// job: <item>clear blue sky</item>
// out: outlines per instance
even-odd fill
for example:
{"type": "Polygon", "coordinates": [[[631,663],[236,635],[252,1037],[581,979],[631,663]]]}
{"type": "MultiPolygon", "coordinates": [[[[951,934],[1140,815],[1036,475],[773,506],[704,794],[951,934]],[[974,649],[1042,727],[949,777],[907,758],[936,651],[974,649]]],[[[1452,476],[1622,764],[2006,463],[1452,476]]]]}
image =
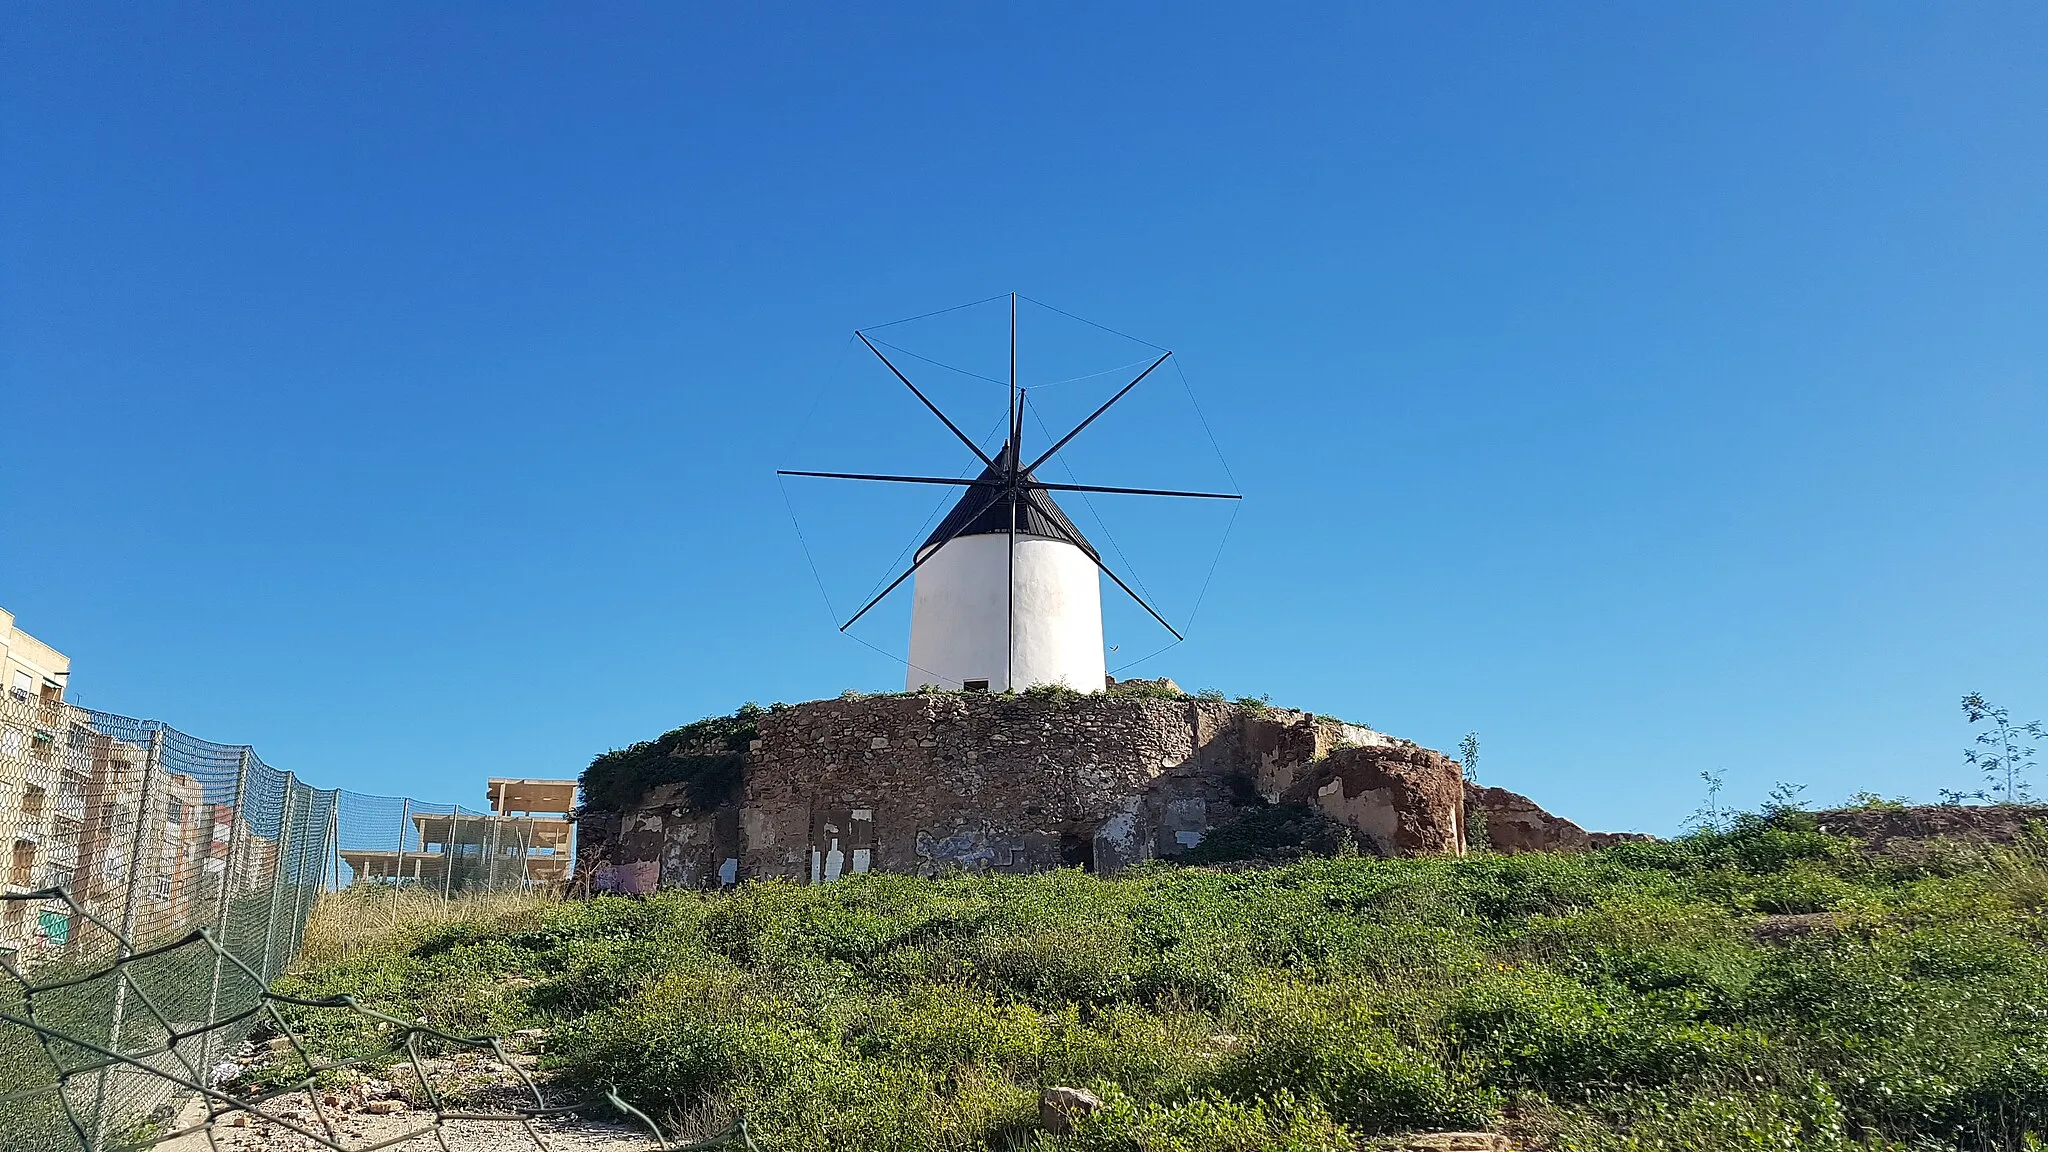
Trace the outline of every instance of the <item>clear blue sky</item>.
{"type": "MultiPolygon", "coordinates": [[[[2048,708],[2048,9],[2038,5],[928,5],[93,6],[19,3],[0,15],[0,603],[76,661],[76,698],[258,750],[316,783],[478,803],[486,775],[571,775],[598,752],[735,705],[898,686],[900,665],[838,634],[790,521],[794,506],[838,611],[855,607],[929,511],[929,495],[776,486],[775,467],[961,468],[962,450],[847,339],[851,329],[1014,290],[1172,349],[1229,465],[1219,465],[1175,374],[1075,444],[1075,472],[1094,482],[1239,483],[1248,494],[1186,643],[1132,671],[1354,718],[1443,749],[1478,729],[1485,776],[1595,827],[1671,831],[1699,802],[1698,772],[1725,768],[1732,800],[1753,805],[1777,779],[1807,782],[1818,799],[1970,786],[1958,696],[1977,689],[2030,718],[2048,708]]],[[[1187,619],[1228,515],[1113,500],[1097,509],[1170,618],[1187,619]]],[[[1142,350],[1027,308],[1026,381],[1121,365],[1142,350]]],[[[894,330],[901,346],[999,377],[1002,316],[969,311],[894,330]]],[[[977,435],[1000,417],[1000,394],[963,376],[945,388],[977,435]]],[[[1047,417],[1082,410],[1106,376],[1046,390],[1047,417]]],[[[1160,641],[1121,607],[1108,624],[1121,658],[1160,641]]],[[[900,653],[904,614],[894,603],[858,631],[900,653]]]]}

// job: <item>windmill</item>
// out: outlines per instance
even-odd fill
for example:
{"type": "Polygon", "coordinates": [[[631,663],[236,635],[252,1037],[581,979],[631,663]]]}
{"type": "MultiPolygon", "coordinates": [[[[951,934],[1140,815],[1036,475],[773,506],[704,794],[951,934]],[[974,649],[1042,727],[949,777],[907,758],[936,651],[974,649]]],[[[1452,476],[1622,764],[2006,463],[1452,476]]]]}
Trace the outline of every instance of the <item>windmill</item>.
{"type": "Polygon", "coordinates": [[[1022,444],[1026,392],[1017,385],[1017,295],[1010,294],[1010,368],[1006,442],[994,456],[987,454],[859,329],[854,334],[978,460],[983,469],[975,479],[783,470],[777,475],[892,483],[959,486],[967,490],[914,554],[913,563],[838,628],[843,633],[914,575],[908,687],[1002,691],[1056,683],[1087,692],[1106,686],[1098,570],[1178,640],[1182,634],[1107,564],[1050,495],[1056,491],[1228,500],[1242,499],[1238,494],[1053,483],[1036,479],[1039,468],[1166,362],[1172,352],[1161,354],[1085,419],[1034,457],[1025,457],[1022,444]]]}

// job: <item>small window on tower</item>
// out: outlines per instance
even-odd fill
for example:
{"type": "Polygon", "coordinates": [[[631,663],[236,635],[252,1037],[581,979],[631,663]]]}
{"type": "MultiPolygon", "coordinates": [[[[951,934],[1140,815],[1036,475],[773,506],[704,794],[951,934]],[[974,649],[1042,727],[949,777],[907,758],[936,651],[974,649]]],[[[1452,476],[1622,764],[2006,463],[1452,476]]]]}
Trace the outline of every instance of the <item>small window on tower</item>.
{"type": "Polygon", "coordinates": [[[991,682],[987,679],[975,679],[973,680],[965,680],[962,685],[962,690],[969,692],[989,692],[991,682]]]}

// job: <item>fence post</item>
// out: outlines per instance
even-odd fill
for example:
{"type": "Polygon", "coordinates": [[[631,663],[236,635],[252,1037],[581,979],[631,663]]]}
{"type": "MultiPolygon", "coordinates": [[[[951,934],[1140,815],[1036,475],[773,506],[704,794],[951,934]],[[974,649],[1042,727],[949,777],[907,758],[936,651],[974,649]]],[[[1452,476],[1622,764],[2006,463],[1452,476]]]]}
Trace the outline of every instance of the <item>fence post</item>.
{"type": "Polygon", "coordinates": [[[458,805],[455,811],[451,812],[449,830],[447,837],[448,842],[444,844],[444,887],[443,896],[445,909],[449,902],[456,849],[459,845],[459,831],[460,809],[458,805]]]}
{"type": "Polygon", "coordinates": [[[277,906],[282,882],[288,861],[287,852],[292,812],[294,806],[296,777],[288,772],[285,777],[283,800],[275,843],[276,847],[262,967],[260,971],[267,986],[276,974],[272,966],[279,911],[277,906]]]}
{"type": "Polygon", "coordinates": [[[295,959],[303,945],[306,926],[324,886],[328,864],[331,859],[338,791],[335,800],[331,800],[328,809],[329,820],[322,826],[321,837],[316,847],[309,839],[307,844],[308,858],[306,863],[310,876],[302,875],[299,896],[294,909],[294,932],[290,957],[295,959]]]}
{"type": "MultiPolygon", "coordinates": [[[[107,1046],[110,1051],[120,1052],[129,979],[124,963],[133,952],[142,875],[142,859],[147,840],[153,789],[160,767],[163,744],[163,729],[152,730],[139,789],[135,828],[128,863],[127,887],[115,968],[115,993],[107,1046]]],[[[93,1152],[101,1152],[105,1145],[109,1107],[107,1089],[111,1065],[102,1065],[97,1078],[93,1152]]]]}
{"type": "MultiPolygon", "coordinates": [[[[311,845],[310,839],[302,828],[296,839],[301,841],[300,863],[292,877],[293,904],[291,918],[286,925],[289,936],[289,945],[280,961],[280,968],[292,962],[302,940],[305,913],[304,900],[307,889],[305,870],[310,861],[311,845]]],[[[324,832],[318,850],[324,855],[326,848],[326,838],[324,832]]],[[[311,791],[309,786],[307,799],[311,801],[311,791]]]]}
{"type": "Polygon", "coordinates": [[[486,890],[496,892],[498,885],[498,872],[501,829],[498,816],[489,817],[486,827],[488,832],[488,847],[480,846],[480,851],[488,852],[484,886],[486,890]]]}
{"type": "Polygon", "coordinates": [[[331,808],[330,822],[329,855],[323,863],[322,892],[328,891],[328,875],[332,875],[332,890],[340,891],[343,862],[339,841],[339,802],[343,790],[336,788],[331,808]]]}
{"type": "MultiPolygon", "coordinates": [[[[228,940],[228,928],[235,867],[241,840],[247,777],[252,749],[244,745],[240,753],[234,790],[230,799],[230,833],[222,869],[214,923],[216,956],[205,1022],[209,1027],[202,1040],[202,1068],[209,1077],[213,1063],[215,1032],[211,1027],[218,1019],[220,989],[228,940]]],[[[211,851],[211,832],[209,828],[209,855],[211,851]]]]}
{"type": "Polygon", "coordinates": [[[398,919],[399,891],[403,883],[403,867],[407,842],[409,838],[410,816],[410,797],[405,797],[402,803],[399,825],[399,832],[396,865],[392,880],[392,927],[396,928],[398,919]]]}

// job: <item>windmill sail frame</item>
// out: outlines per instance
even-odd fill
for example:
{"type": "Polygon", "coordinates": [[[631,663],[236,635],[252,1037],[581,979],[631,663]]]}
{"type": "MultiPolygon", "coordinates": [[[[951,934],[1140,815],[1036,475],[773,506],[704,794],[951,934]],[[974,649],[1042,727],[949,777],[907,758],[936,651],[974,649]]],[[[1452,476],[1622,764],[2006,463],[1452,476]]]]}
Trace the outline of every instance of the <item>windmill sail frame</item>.
{"type": "Polygon", "coordinates": [[[838,628],[844,633],[954,540],[961,537],[1000,505],[1006,505],[1008,588],[1004,685],[1013,687],[1016,638],[1016,563],[1018,533],[1070,543],[1179,642],[1184,635],[1112,569],[1046,493],[1060,491],[1240,501],[1242,494],[1040,482],[1034,473],[1174,355],[1169,349],[1027,465],[1022,462],[1022,416],[1026,392],[1017,383],[1017,293],[1009,294],[1009,394],[1005,444],[995,457],[989,456],[860,329],[853,334],[985,466],[982,475],[973,479],[884,474],[778,470],[777,475],[873,482],[956,486],[970,489],[915,554],[910,565],[838,628]],[[978,489],[990,489],[989,496],[970,515],[960,516],[978,489]]]}

